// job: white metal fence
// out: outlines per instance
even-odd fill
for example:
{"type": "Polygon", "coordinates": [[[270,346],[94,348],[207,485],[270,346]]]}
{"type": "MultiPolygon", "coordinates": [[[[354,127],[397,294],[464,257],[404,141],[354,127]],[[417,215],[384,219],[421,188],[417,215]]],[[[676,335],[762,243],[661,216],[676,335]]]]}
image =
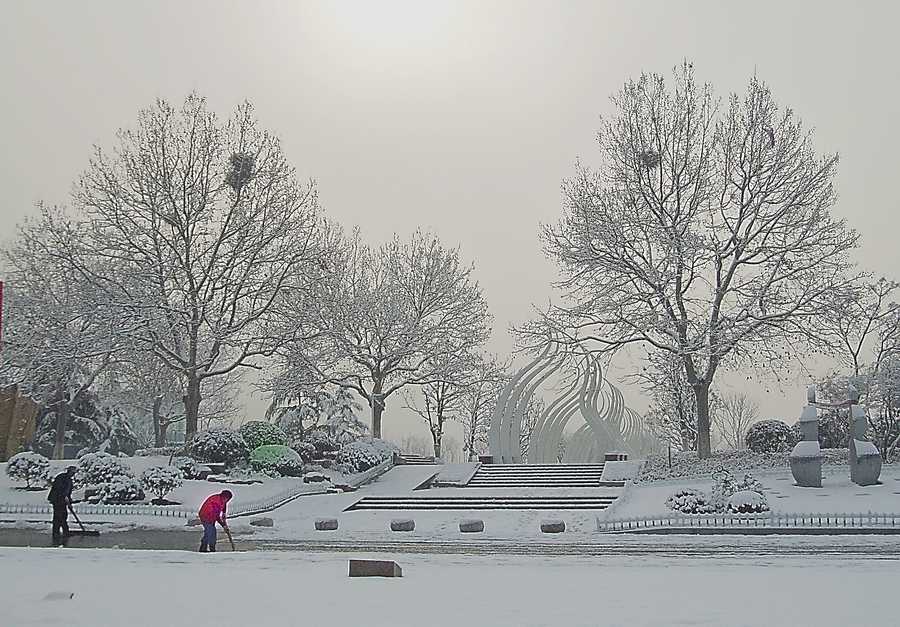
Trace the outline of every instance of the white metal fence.
{"type": "Polygon", "coordinates": [[[728,528],[754,527],[765,528],[816,528],[839,529],[868,528],[900,528],[900,513],[787,513],[691,515],[674,513],[670,515],[656,516],[633,517],[611,520],[597,521],[597,532],[622,532],[658,528],[667,529],[728,528]]]}
{"type": "MultiPolygon", "coordinates": [[[[192,512],[179,507],[140,505],[85,505],[79,504],[74,507],[76,513],[80,515],[126,516],[147,516],[185,518],[192,516],[192,512]]],[[[0,504],[0,514],[43,514],[52,515],[54,509],[49,505],[19,504],[0,504]]]]}

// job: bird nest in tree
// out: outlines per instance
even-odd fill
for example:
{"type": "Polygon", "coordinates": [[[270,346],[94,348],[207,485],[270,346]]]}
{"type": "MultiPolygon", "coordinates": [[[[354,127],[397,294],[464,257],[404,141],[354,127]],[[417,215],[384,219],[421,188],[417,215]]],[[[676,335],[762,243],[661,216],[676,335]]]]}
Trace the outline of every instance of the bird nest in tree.
{"type": "Polygon", "coordinates": [[[640,153],[640,159],[643,166],[648,169],[654,169],[660,164],[660,155],[656,151],[650,150],[645,150],[640,153]]]}

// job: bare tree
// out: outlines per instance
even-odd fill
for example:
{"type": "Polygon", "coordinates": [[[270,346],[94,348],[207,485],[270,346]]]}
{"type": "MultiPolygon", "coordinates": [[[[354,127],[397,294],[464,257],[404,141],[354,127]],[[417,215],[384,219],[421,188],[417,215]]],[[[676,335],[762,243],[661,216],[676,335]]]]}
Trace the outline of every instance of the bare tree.
{"type": "Polygon", "coordinates": [[[862,377],[867,366],[866,352],[871,351],[872,359],[870,363],[875,372],[883,360],[900,350],[900,306],[890,299],[896,294],[899,287],[897,283],[881,278],[873,282],[861,282],[848,288],[840,303],[821,322],[831,340],[838,348],[837,354],[842,364],[850,369],[852,377],[862,377]]]}
{"type": "Polygon", "coordinates": [[[522,459],[527,463],[532,437],[539,417],[544,411],[546,406],[543,398],[537,395],[533,395],[529,400],[521,423],[520,440],[520,449],[522,459]]]}
{"type": "Polygon", "coordinates": [[[433,441],[435,457],[443,457],[441,444],[446,423],[452,421],[465,422],[473,431],[466,430],[466,436],[472,438],[472,442],[467,441],[466,446],[473,444],[478,432],[486,429],[483,423],[488,410],[487,403],[496,399],[503,374],[497,363],[478,354],[464,353],[440,364],[434,363],[428,367],[436,373],[440,373],[439,379],[419,386],[419,395],[406,391],[406,408],[421,417],[428,426],[433,441]],[[495,392],[492,400],[488,392],[495,392]]]}
{"type": "Polygon", "coordinates": [[[668,86],[662,76],[645,74],[626,85],[612,100],[617,113],[604,121],[598,138],[604,161],[597,172],[579,165],[576,175],[564,183],[564,217],[558,225],[543,228],[546,251],[561,267],[564,303],[549,310],[541,324],[569,334],[570,340],[612,351],[635,344],[677,357],[696,398],[699,456],[711,454],[709,392],[720,367],[751,363],[771,363],[794,351],[801,341],[817,339],[816,323],[834,303],[833,295],[851,280],[849,252],[856,244],[858,235],[832,216],[837,155],[819,156],[813,148],[813,137],[791,109],[780,110],[767,85],[753,76],[743,96],[732,95],[721,111],[710,85],[697,85],[691,65],[684,63],[668,86]]]}
{"type": "Polygon", "coordinates": [[[376,251],[363,244],[357,231],[344,242],[342,254],[335,256],[333,270],[308,299],[296,301],[295,336],[306,338],[290,345],[284,356],[284,369],[304,377],[313,372],[319,383],[329,383],[352,389],[365,399],[372,409],[372,432],[375,437],[381,437],[382,414],[388,397],[407,386],[445,382],[444,368],[484,343],[488,336],[489,314],[479,286],[472,278],[473,267],[461,263],[458,249],[445,249],[436,236],[418,231],[405,243],[397,237],[376,251]]]}
{"type": "MultiPolygon", "coordinates": [[[[900,358],[900,306],[892,300],[900,285],[882,278],[875,281],[858,283],[849,290],[849,298],[822,320],[822,325],[837,348],[837,353],[842,365],[849,370],[849,376],[833,376],[820,380],[818,384],[832,402],[845,401],[851,384],[860,392],[861,399],[867,406],[869,428],[877,442],[885,460],[889,460],[900,439],[900,409],[897,402],[898,379],[900,358]]],[[[846,420],[846,410],[828,408],[832,420],[846,420]]]]}
{"type": "Polygon", "coordinates": [[[114,363],[122,348],[119,332],[124,328],[116,308],[106,303],[94,286],[80,284],[79,275],[63,260],[71,246],[69,216],[59,209],[41,206],[38,219],[20,226],[15,242],[3,254],[6,267],[4,337],[2,370],[4,378],[17,384],[56,417],[53,458],[62,459],[72,412],[105,371],[114,363]]]}
{"type": "Polygon", "coordinates": [[[463,426],[463,450],[469,461],[475,460],[480,452],[486,449],[492,416],[497,400],[507,376],[508,363],[499,361],[495,356],[478,355],[474,364],[473,375],[463,393],[456,419],[463,426]]]}
{"type": "Polygon", "coordinates": [[[759,405],[745,393],[737,392],[729,392],[722,396],[718,411],[714,415],[714,421],[718,431],[727,446],[735,450],[745,449],[745,435],[748,429],[759,417],[759,405]]]}
{"type": "Polygon", "coordinates": [[[679,359],[672,354],[659,353],[649,355],[648,364],[638,377],[652,403],[644,419],[650,430],[656,437],[682,451],[693,451],[697,449],[698,437],[696,399],[679,359]]]}
{"type": "Polygon", "coordinates": [[[80,250],[68,260],[79,270],[83,282],[101,286],[110,302],[120,303],[127,319],[139,327],[134,337],[183,380],[186,436],[189,440],[198,429],[205,380],[226,377],[239,368],[259,368],[258,358],[272,353],[280,341],[273,337],[268,315],[286,292],[305,289],[307,283],[322,278],[317,245],[321,227],[314,184],[299,184],[275,137],[259,128],[248,103],[239,106],[233,116],[222,124],[199,96],[191,94],[178,109],[163,100],[140,113],[136,129],[119,131],[117,145],[111,153],[97,148],[92,163],[79,182],[73,200],[84,216],[85,228],[80,250]]]}

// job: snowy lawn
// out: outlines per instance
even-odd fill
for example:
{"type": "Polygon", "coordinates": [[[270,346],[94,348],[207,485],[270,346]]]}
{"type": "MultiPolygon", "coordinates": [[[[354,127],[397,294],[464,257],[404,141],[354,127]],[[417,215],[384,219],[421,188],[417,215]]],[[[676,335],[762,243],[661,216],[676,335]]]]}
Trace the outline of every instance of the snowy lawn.
{"type": "Polygon", "coordinates": [[[898,561],[816,556],[742,560],[731,558],[684,558],[661,556],[591,558],[577,557],[548,558],[396,555],[403,570],[403,579],[348,579],[348,558],[362,556],[282,552],[221,553],[210,555],[174,552],[59,549],[0,549],[0,598],[4,626],[131,627],[181,627],[269,625],[408,626],[508,625],[517,627],[623,625],[634,627],[665,625],[769,626],[891,624],[894,610],[884,599],[891,598],[898,561]],[[75,592],[72,600],[43,600],[52,591],[75,592]]]}
{"type": "MultiPolygon", "coordinates": [[[[803,488],[795,485],[789,469],[777,470],[753,474],[763,485],[771,511],[779,513],[865,513],[869,512],[884,513],[900,512],[900,463],[883,466],[880,485],[861,487],[849,482],[849,466],[831,466],[823,469],[823,488],[803,488]]],[[[631,485],[626,492],[602,518],[615,519],[646,516],[665,515],[672,513],[665,505],[666,499],[679,488],[694,488],[708,492],[714,483],[710,478],[694,480],[675,480],[631,485]]],[[[743,474],[735,473],[735,479],[742,479],[743,474]]]]}

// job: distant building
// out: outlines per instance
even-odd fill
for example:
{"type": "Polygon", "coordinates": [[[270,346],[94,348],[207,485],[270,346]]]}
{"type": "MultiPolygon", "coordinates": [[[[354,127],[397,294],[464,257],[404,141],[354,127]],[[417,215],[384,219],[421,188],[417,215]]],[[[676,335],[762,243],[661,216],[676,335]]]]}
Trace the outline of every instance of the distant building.
{"type": "Polygon", "coordinates": [[[11,386],[0,389],[0,461],[6,461],[12,456],[26,449],[34,436],[37,415],[40,407],[25,395],[21,394],[16,386],[11,386]]]}

